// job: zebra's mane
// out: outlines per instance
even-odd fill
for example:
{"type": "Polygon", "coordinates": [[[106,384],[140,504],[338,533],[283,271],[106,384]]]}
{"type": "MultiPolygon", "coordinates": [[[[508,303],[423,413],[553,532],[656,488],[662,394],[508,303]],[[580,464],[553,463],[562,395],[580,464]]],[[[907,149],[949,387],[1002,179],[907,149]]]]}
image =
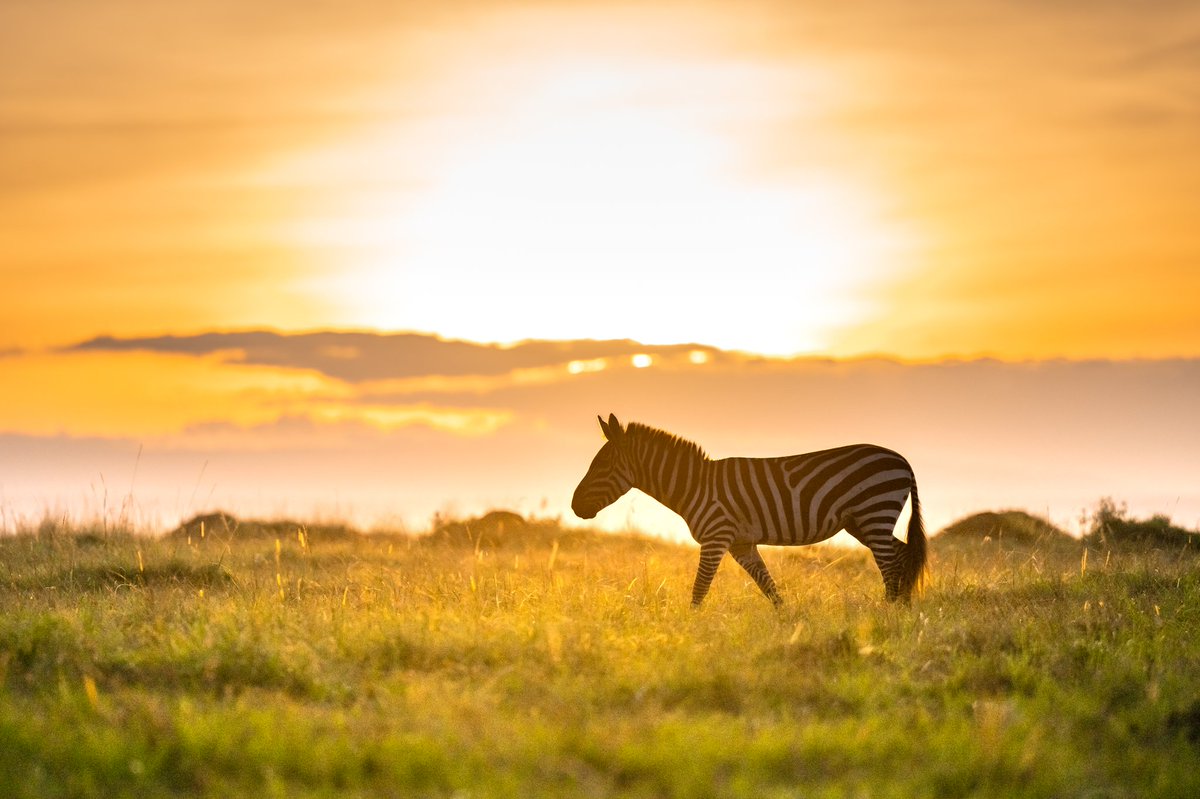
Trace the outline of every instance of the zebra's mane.
{"type": "Polygon", "coordinates": [[[625,433],[646,441],[656,448],[678,451],[686,455],[703,460],[708,460],[707,453],[696,443],[669,432],[636,422],[629,422],[626,427],[625,433]]]}

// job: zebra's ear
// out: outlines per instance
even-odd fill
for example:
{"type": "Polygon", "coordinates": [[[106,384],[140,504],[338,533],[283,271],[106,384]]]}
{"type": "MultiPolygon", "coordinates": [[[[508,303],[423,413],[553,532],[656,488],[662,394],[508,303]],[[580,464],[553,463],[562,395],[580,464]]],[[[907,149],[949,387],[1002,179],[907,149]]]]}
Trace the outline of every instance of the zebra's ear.
{"type": "Polygon", "coordinates": [[[615,440],[623,435],[624,431],[620,423],[615,415],[610,413],[606,430],[606,434],[609,440],[615,440]]]}
{"type": "Polygon", "coordinates": [[[609,420],[607,422],[600,416],[597,417],[603,432],[607,440],[614,441],[619,438],[624,432],[621,427],[614,414],[610,414],[609,420]]]}

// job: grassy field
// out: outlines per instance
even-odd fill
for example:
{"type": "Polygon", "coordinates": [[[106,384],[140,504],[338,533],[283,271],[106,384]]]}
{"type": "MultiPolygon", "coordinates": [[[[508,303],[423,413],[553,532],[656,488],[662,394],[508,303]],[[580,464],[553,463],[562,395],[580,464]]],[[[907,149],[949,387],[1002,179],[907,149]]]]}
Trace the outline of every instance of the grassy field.
{"type": "Polygon", "coordinates": [[[764,552],[787,603],[776,612],[735,564],[725,561],[703,610],[688,608],[697,549],[639,538],[568,531],[551,524],[452,525],[424,538],[358,534],[338,528],[238,525],[216,519],[154,539],[101,530],[42,528],[0,538],[0,780],[5,796],[342,796],[949,797],[976,796],[1132,797],[1200,795],[1200,565],[1189,548],[1089,549],[1054,532],[998,514],[950,530],[931,541],[932,574],[925,596],[908,607],[884,604],[880,576],[862,551],[826,548],[764,552]]]}

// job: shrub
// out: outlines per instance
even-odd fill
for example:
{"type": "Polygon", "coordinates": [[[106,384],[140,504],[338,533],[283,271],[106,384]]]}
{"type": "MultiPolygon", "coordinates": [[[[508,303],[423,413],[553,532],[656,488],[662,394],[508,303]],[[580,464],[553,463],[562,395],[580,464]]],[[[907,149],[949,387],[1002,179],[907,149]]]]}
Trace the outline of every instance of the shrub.
{"type": "Polygon", "coordinates": [[[1091,546],[1112,549],[1124,546],[1138,548],[1182,548],[1196,543],[1197,533],[1172,524],[1168,516],[1159,513],[1145,520],[1130,518],[1125,502],[1118,505],[1110,496],[1100,499],[1095,511],[1084,516],[1085,527],[1089,530],[1084,537],[1084,542],[1091,546]]]}

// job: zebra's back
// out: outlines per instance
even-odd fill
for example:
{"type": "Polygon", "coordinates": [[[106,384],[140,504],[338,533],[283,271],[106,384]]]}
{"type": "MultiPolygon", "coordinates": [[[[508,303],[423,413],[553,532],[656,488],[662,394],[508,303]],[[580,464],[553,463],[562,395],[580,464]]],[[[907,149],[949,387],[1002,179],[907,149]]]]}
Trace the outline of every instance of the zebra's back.
{"type": "Polygon", "coordinates": [[[889,517],[893,525],[914,483],[913,472],[905,458],[894,451],[872,444],[859,444],[777,458],[730,458],[713,461],[713,497],[722,503],[737,522],[739,540],[754,544],[801,545],[823,541],[845,527],[854,535],[871,526],[872,519],[889,517]]]}

